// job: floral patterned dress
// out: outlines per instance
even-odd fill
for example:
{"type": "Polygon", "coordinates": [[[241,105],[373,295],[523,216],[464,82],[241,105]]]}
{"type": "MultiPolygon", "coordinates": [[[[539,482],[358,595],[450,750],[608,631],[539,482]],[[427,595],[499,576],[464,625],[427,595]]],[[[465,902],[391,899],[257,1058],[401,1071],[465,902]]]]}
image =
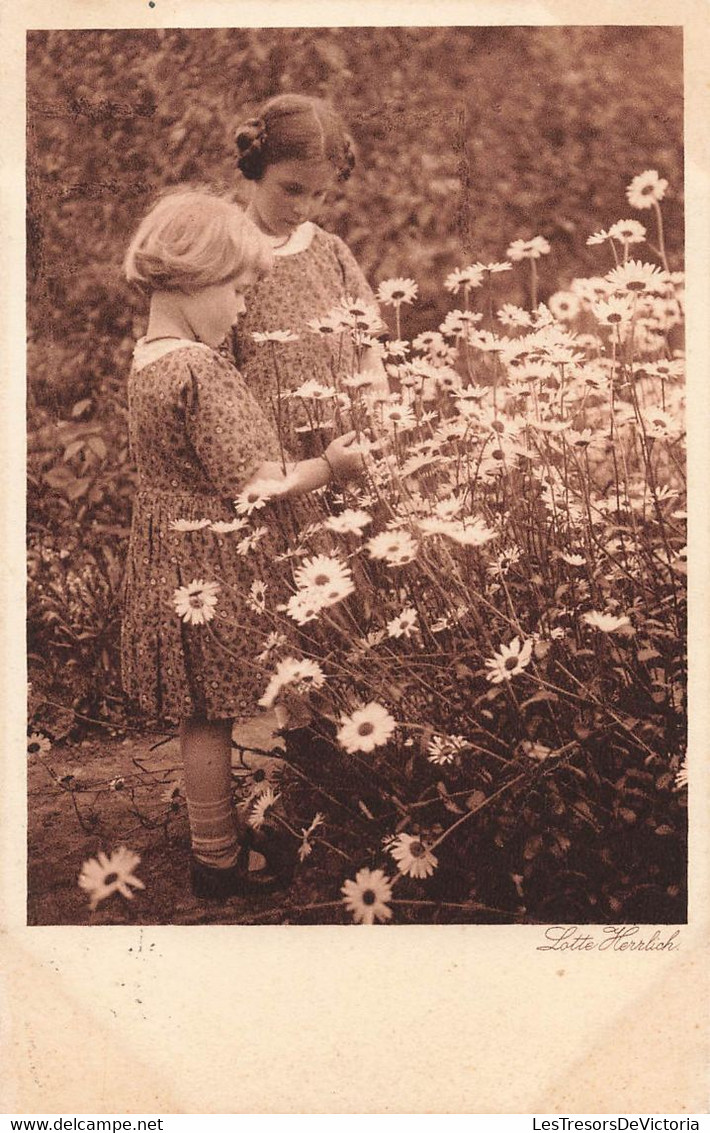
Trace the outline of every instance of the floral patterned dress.
{"type": "Polygon", "coordinates": [[[122,674],[126,696],[140,711],[153,718],[175,721],[195,713],[210,719],[247,719],[257,712],[256,703],[265,686],[265,675],[254,659],[270,627],[247,602],[251,585],[274,556],[278,542],[273,510],[246,529],[223,532],[205,526],[197,530],[174,530],[175,520],[232,522],[236,520],[234,498],[264,460],[279,460],[279,448],[274,428],[230,361],[202,344],[179,340],[156,342],[138,343],[128,386],[130,443],[140,482],[134,503],[126,572],[122,645],[122,674]],[[174,591],[197,579],[218,583],[219,591],[213,619],[205,624],[186,624],[175,612],[174,591]],[[255,543],[248,538],[261,523],[268,529],[255,543]]]}
{"type": "MultiPolygon", "coordinates": [[[[309,321],[322,317],[345,297],[357,298],[377,306],[373,292],[349,249],[340,238],[312,224],[307,224],[309,239],[303,250],[290,254],[276,254],[273,271],[254,286],[246,296],[246,313],[240,318],[234,341],[234,357],[245,382],[272,421],[276,420],[277,389],[294,390],[310,378],[323,385],[333,385],[335,377],[348,376],[353,372],[354,352],[347,335],[323,335],[308,328],[309,321]],[[298,341],[282,343],[256,343],[251,335],[270,331],[289,330],[299,335],[298,341]]],[[[286,446],[301,458],[315,454],[304,442],[304,434],[295,430],[309,423],[297,401],[287,401],[288,411],[283,414],[283,435],[286,446]]]]}

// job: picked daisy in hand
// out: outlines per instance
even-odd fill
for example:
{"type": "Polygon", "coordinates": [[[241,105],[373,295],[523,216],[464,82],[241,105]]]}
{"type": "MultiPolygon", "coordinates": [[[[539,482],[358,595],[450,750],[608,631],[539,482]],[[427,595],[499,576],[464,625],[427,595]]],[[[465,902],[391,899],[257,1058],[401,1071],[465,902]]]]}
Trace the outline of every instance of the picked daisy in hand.
{"type": "Polygon", "coordinates": [[[388,848],[389,852],[395,860],[401,873],[416,878],[426,878],[433,873],[438,864],[438,859],[422,841],[419,837],[404,833],[400,833],[388,848]]]}
{"type": "Polygon", "coordinates": [[[485,665],[491,670],[486,675],[488,680],[496,684],[509,681],[524,670],[530,662],[532,656],[533,640],[528,638],[521,646],[520,638],[516,636],[508,646],[501,645],[500,651],[494,654],[493,658],[485,660],[485,665]]]}
{"type": "Polygon", "coordinates": [[[78,879],[79,886],[86,891],[90,898],[90,907],[93,911],[98,903],[109,897],[115,892],[119,892],[128,899],[132,899],[131,887],[145,889],[144,883],[134,875],[133,871],[140,862],[140,856],[122,846],[108,857],[102,850],[96,858],[91,858],[84,863],[78,879]]]}
{"type": "Polygon", "coordinates": [[[212,582],[205,582],[199,579],[175,590],[173,600],[175,611],[187,624],[197,625],[204,624],[214,618],[219,589],[219,584],[212,582]]]}
{"type": "Polygon", "coordinates": [[[371,870],[364,868],[358,871],[354,880],[348,880],[342,885],[343,901],[346,908],[352,915],[355,923],[372,924],[377,920],[383,922],[391,918],[392,912],[388,905],[392,895],[391,881],[382,870],[371,870]]]}
{"type": "Polygon", "coordinates": [[[337,740],[348,753],[362,752],[369,753],[376,747],[386,744],[396,728],[396,722],[383,706],[374,701],[357,710],[349,717],[344,717],[337,735],[337,740]]]}

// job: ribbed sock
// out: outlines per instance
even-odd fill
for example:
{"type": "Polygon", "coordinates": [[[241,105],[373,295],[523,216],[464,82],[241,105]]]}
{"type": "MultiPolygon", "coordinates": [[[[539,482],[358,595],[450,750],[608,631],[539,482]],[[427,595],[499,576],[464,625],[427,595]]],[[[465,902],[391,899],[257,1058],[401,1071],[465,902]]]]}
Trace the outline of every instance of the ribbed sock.
{"type": "Polygon", "coordinates": [[[212,802],[197,802],[188,797],[187,806],[193,854],[198,861],[212,868],[227,869],[236,864],[240,848],[231,797],[227,796],[212,802]]]}

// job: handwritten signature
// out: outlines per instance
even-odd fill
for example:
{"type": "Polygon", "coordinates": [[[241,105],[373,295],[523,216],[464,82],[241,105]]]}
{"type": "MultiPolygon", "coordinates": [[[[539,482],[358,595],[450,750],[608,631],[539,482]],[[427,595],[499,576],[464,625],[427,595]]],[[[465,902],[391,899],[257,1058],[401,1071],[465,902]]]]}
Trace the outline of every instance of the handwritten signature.
{"type": "Polygon", "coordinates": [[[670,952],[680,949],[680,929],[662,929],[646,930],[642,936],[640,925],[608,925],[592,932],[575,925],[556,925],[547,927],[544,934],[546,942],[537,946],[537,950],[546,951],[572,951],[576,952],[595,951],[635,951],[646,952],[659,951],[670,952]]]}

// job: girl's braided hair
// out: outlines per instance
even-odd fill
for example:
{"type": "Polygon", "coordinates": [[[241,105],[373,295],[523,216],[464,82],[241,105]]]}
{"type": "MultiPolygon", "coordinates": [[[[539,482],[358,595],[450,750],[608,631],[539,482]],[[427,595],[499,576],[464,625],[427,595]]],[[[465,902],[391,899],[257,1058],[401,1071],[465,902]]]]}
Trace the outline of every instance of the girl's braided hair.
{"type": "Polygon", "coordinates": [[[353,142],[338,114],[327,101],[306,95],[288,94],[275,97],[263,105],[258,116],[247,120],[236,129],[237,166],[248,180],[260,181],[269,165],[286,160],[329,161],[335,169],[337,180],[342,182],[348,179],[355,164],[355,156],[353,142]]]}

